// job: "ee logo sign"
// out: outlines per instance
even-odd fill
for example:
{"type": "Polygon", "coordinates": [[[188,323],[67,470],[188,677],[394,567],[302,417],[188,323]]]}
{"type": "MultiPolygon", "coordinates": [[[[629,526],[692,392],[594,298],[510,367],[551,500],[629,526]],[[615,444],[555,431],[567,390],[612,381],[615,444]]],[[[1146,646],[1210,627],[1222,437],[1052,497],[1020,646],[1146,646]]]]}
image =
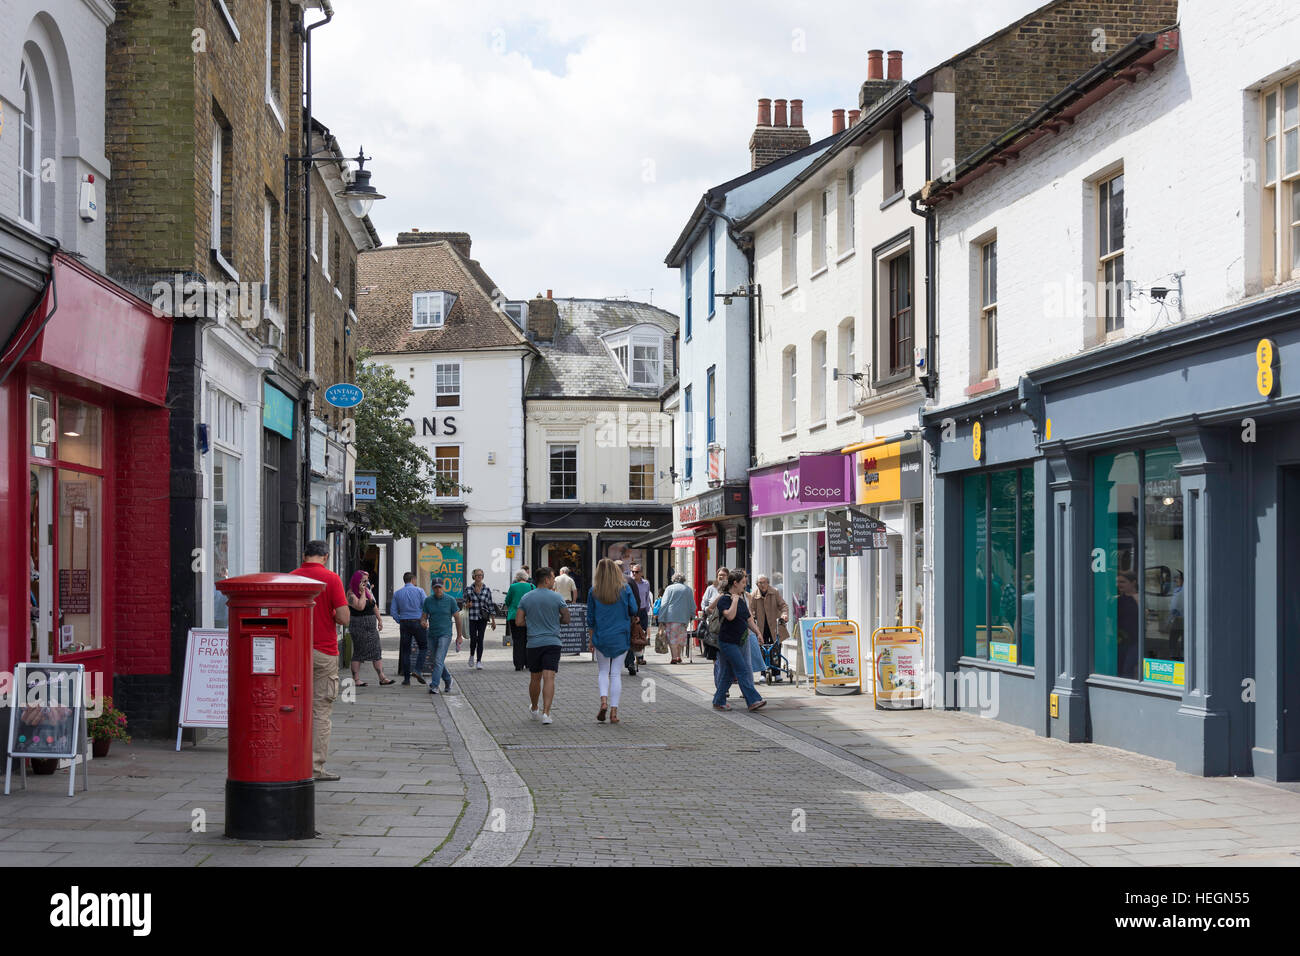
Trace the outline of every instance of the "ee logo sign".
{"type": "Polygon", "coordinates": [[[1275,344],[1269,339],[1261,339],[1256,347],[1255,354],[1257,364],[1256,383],[1259,394],[1264,397],[1271,397],[1274,393],[1277,386],[1278,359],[1275,344]]]}
{"type": "Polygon", "coordinates": [[[983,455],[982,430],[982,426],[980,422],[976,421],[973,426],[972,435],[973,439],[972,450],[973,459],[978,462],[982,461],[983,455]]]}

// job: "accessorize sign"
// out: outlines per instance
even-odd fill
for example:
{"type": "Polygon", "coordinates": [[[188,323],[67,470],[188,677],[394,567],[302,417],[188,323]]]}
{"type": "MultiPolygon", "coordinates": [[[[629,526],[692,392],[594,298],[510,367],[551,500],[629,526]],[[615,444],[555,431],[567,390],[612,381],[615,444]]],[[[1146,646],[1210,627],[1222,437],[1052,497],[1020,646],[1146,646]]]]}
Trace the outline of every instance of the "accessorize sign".
{"type": "Polygon", "coordinates": [[[794,461],[764,469],[750,475],[751,516],[783,514],[850,502],[852,457],[837,453],[805,455],[794,461]]]}
{"type": "MultiPolygon", "coordinates": [[[[228,724],[229,664],[228,659],[229,642],[227,629],[189,629],[184,667],[182,695],[178,728],[193,727],[226,728],[228,724]]],[[[178,731],[177,749],[181,744],[178,731]]]]}

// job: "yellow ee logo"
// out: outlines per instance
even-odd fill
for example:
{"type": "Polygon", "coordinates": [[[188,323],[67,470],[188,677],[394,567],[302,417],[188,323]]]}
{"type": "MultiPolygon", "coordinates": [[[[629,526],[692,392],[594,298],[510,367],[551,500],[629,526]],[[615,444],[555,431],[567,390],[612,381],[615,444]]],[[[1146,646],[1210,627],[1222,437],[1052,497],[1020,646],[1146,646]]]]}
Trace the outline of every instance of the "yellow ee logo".
{"type": "Polygon", "coordinates": [[[981,461],[983,456],[982,431],[981,423],[977,421],[973,426],[973,440],[972,453],[975,461],[981,461]]]}
{"type": "Polygon", "coordinates": [[[1257,363],[1257,370],[1256,383],[1259,394],[1264,397],[1271,397],[1277,385],[1276,369],[1277,365],[1277,353],[1274,343],[1268,339],[1261,339],[1256,348],[1255,354],[1257,363]]]}

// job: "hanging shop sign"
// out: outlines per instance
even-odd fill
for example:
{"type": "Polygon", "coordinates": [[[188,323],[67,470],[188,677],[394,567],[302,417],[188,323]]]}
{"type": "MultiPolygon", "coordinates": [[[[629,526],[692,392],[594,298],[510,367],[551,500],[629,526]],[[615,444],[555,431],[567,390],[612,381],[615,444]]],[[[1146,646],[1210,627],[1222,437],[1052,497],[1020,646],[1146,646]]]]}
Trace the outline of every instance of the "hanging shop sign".
{"type": "Polygon", "coordinates": [[[227,629],[190,629],[188,633],[176,749],[180,750],[182,730],[186,727],[226,728],[228,717],[229,646],[227,629]]]}
{"type": "Polygon", "coordinates": [[[867,550],[883,550],[888,548],[888,529],[886,524],[853,508],[848,508],[847,513],[851,526],[852,541],[858,555],[867,550]]]}
{"type": "Polygon", "coordinates": [[[851,522],[847,517],[828,512],[826,516],[826,542],[827,552],[830,557],[843,557],[856,556],[861,553],[854,545],[851,522]]]}
{"type": "Polygon", "coordinates": [[[289,396],[268,382],[263,382],[263,424],[264,428],[274,431],[289,439],[293,439],[294,409],[294,402],[289,396]]]}
{"type": "Polygon", "coordinates": [[[338,383],[327,388],[324,393],[325,401],[332,406],[340,408],[352,408],[361,404],[364,399],[364,391],[357,385],[346,383],[338,383]]]}
{"type": "Polygon", "coordinates": [[[752,516],[776,515],[850,503],[851,491],[851,463],[847,456],[837,453],[817,455],[805,455],[794,461],[769,467],[751,474],[749,485],[752,516]]]}
{"type": "Polygon", "coordinates": [[[377,474],[366,474],[358,472],[353,478],[354,500],[358,502],[377,500],[377,474]]]}
{"type": "Polygon", "coordinates": [[[857,504],[880,504],[922,498],[923,494],[921,467],[922,459],[921,441],[919,437],[899,442],[887,443],[854,453],[854,497],[857,504]]]}
{"type": "Polygon", "coordinates": [[[877,709],[905,709],[923,706],[924,676],[924,635],[921,629],[913,626],[877,628],[872,634],[873,686],[874,703],[877,709]]]}

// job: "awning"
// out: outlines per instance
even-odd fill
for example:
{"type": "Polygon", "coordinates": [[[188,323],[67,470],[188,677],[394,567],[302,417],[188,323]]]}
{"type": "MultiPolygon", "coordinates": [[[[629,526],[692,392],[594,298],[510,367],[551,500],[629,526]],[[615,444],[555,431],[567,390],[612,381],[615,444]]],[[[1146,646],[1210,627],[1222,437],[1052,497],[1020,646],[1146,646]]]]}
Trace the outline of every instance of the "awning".
{"type": "Polygon", "coordinates": [[[693,533],[689,532],[679,532],[672,537],[671,548],[695,549],[695,537],[693,533]]]}
{"type": "Polygon", "coordinates": [[[667,547],[673,535],[672,523],[668,523],[641,537],[629,542],[629,548],[648,549],[667,547]]]}

